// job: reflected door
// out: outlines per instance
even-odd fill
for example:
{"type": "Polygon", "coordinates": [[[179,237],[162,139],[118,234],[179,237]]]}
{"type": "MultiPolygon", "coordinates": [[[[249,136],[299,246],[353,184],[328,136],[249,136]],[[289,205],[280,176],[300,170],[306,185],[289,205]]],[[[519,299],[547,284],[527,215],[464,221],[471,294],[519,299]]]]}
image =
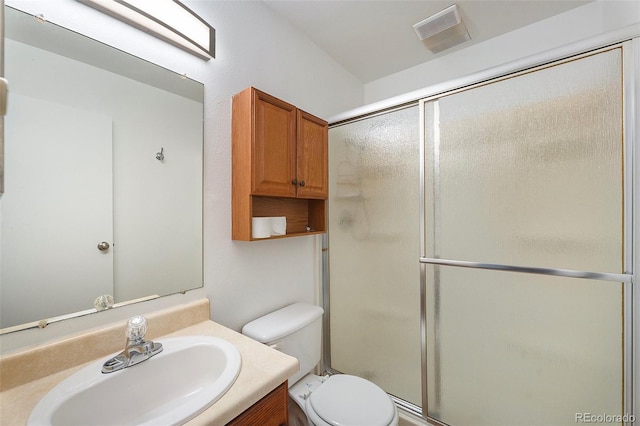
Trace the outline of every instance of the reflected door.
{"type": "Polygon", "coordinates": [[[46,318],[92,308],[94,299],[100,294],[113,294],[113,247],[103,251],[98,249],[98,244],[104,241],[111,244],[113,232],[112,215],[112,123],[109,117],[22,95],[12,92],[5,124],[6,192],[0,200],[2,220],[1,274],[2,284],[1,328],[32,321],[36,318],[46,318]]]}
{"type": "Polygon", "coordinates": [[[622,57],[621,48],[614,48],[425,101],[425,231],[426,333],[428,416],[449,425],[575,425],[581,412],[623,416],[623,286],[622,282],[624,247],[622,57]],[[581,279],[551,274],[554,269],[603,273],[599,279],[581,279]],[[521,273],[518,267],[541,268],[540,274],[521,273]],[[501,270],[482,269],[489,264],[501,270]]]}

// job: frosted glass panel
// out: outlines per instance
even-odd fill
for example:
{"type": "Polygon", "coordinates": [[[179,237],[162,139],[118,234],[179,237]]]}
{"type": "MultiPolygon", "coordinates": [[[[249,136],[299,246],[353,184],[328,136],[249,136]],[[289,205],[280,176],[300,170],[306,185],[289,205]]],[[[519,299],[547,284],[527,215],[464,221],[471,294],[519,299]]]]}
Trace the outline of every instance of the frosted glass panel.
{"type": "Polygon", "coordinates": [[[427,166],[427,256],[492,263],[622,273],[623,246],[622,149],[622,85],[620,48],[442,97],[426,104],[427,166]]]}
{"type": "Polygon", "coordinates": [[[330,129],[329,134],[329,181],[330,185],[329,218],[330,312],[331,324],[331,367],[339,371],[360,376],[372,381],[388,392],[417,405],[421,405],[420,291],[419,247],[419,115],[417,106],[330,129]]]}
{"type": "Polygon", "coordinates": [[[576,413],[622,415],[622,284],[609,282],[428,265],[427,270],[427,301],[428,407],[429,415],[451,425],[576,425],[576,413]]]}

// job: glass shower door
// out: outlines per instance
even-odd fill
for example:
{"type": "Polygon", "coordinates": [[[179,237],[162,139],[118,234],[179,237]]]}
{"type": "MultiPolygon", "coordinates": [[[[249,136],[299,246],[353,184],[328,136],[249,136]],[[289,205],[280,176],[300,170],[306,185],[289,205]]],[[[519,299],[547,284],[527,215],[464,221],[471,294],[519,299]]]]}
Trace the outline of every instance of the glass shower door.
{"type": "Polygon", "coordinates": [[[340,372],[352,374],[371,380],[388,392],[419,407],[422,400],[421,365],[420,299],[419,238],[419,113],[417,105],[332,128],[329,132],[329,245],[330,367],[340,372]]]}
{"type": "Polygon", "coordinates": [[[629,276],[624,274],[624,208],[622,48],[614,48],[426,100],[423,105],[425,137],[425,231],[422,262],[426,291],[427,416],[449,425],[568,425],[583,422],[589,413],[609,415],[620,424],[624,412],[623,299],[629,276]]]}

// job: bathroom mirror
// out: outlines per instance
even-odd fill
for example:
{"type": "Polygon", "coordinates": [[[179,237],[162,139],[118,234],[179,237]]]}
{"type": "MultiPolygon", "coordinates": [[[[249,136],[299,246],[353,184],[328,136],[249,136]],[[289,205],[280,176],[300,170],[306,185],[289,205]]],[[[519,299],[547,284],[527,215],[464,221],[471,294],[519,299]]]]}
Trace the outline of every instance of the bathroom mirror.
{"type": "Polygon", "coordinates": [[[203,84],[41,19],[5,5],[5,74],[9,84],[8,110],[5,119],[5,191],[0,200],[0,326],[2,333],[31,326],[39,321],[95,312],[94,301],[103,294],[101,309],[108,305],[109,296],[113,297],[115,305],[171,294],[202,286],[202,252],[203,84]]]}

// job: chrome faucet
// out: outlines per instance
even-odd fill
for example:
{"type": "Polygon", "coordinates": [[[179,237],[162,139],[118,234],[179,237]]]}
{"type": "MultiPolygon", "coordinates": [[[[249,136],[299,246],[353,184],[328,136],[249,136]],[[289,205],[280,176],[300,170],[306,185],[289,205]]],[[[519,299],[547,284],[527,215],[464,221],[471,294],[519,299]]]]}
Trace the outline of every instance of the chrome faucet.
{"type": "Polygon", "coordinates": [[[147,322],[144,316],[135,316],[129,319],[125,333],[127,339],[125,349],[119,354],[108,360],[103,364],[102,373],[109,373],[123,369],[140,363],[159,353],[163,350],[162,344],[144,340],[147,327],[147,322]]]}

